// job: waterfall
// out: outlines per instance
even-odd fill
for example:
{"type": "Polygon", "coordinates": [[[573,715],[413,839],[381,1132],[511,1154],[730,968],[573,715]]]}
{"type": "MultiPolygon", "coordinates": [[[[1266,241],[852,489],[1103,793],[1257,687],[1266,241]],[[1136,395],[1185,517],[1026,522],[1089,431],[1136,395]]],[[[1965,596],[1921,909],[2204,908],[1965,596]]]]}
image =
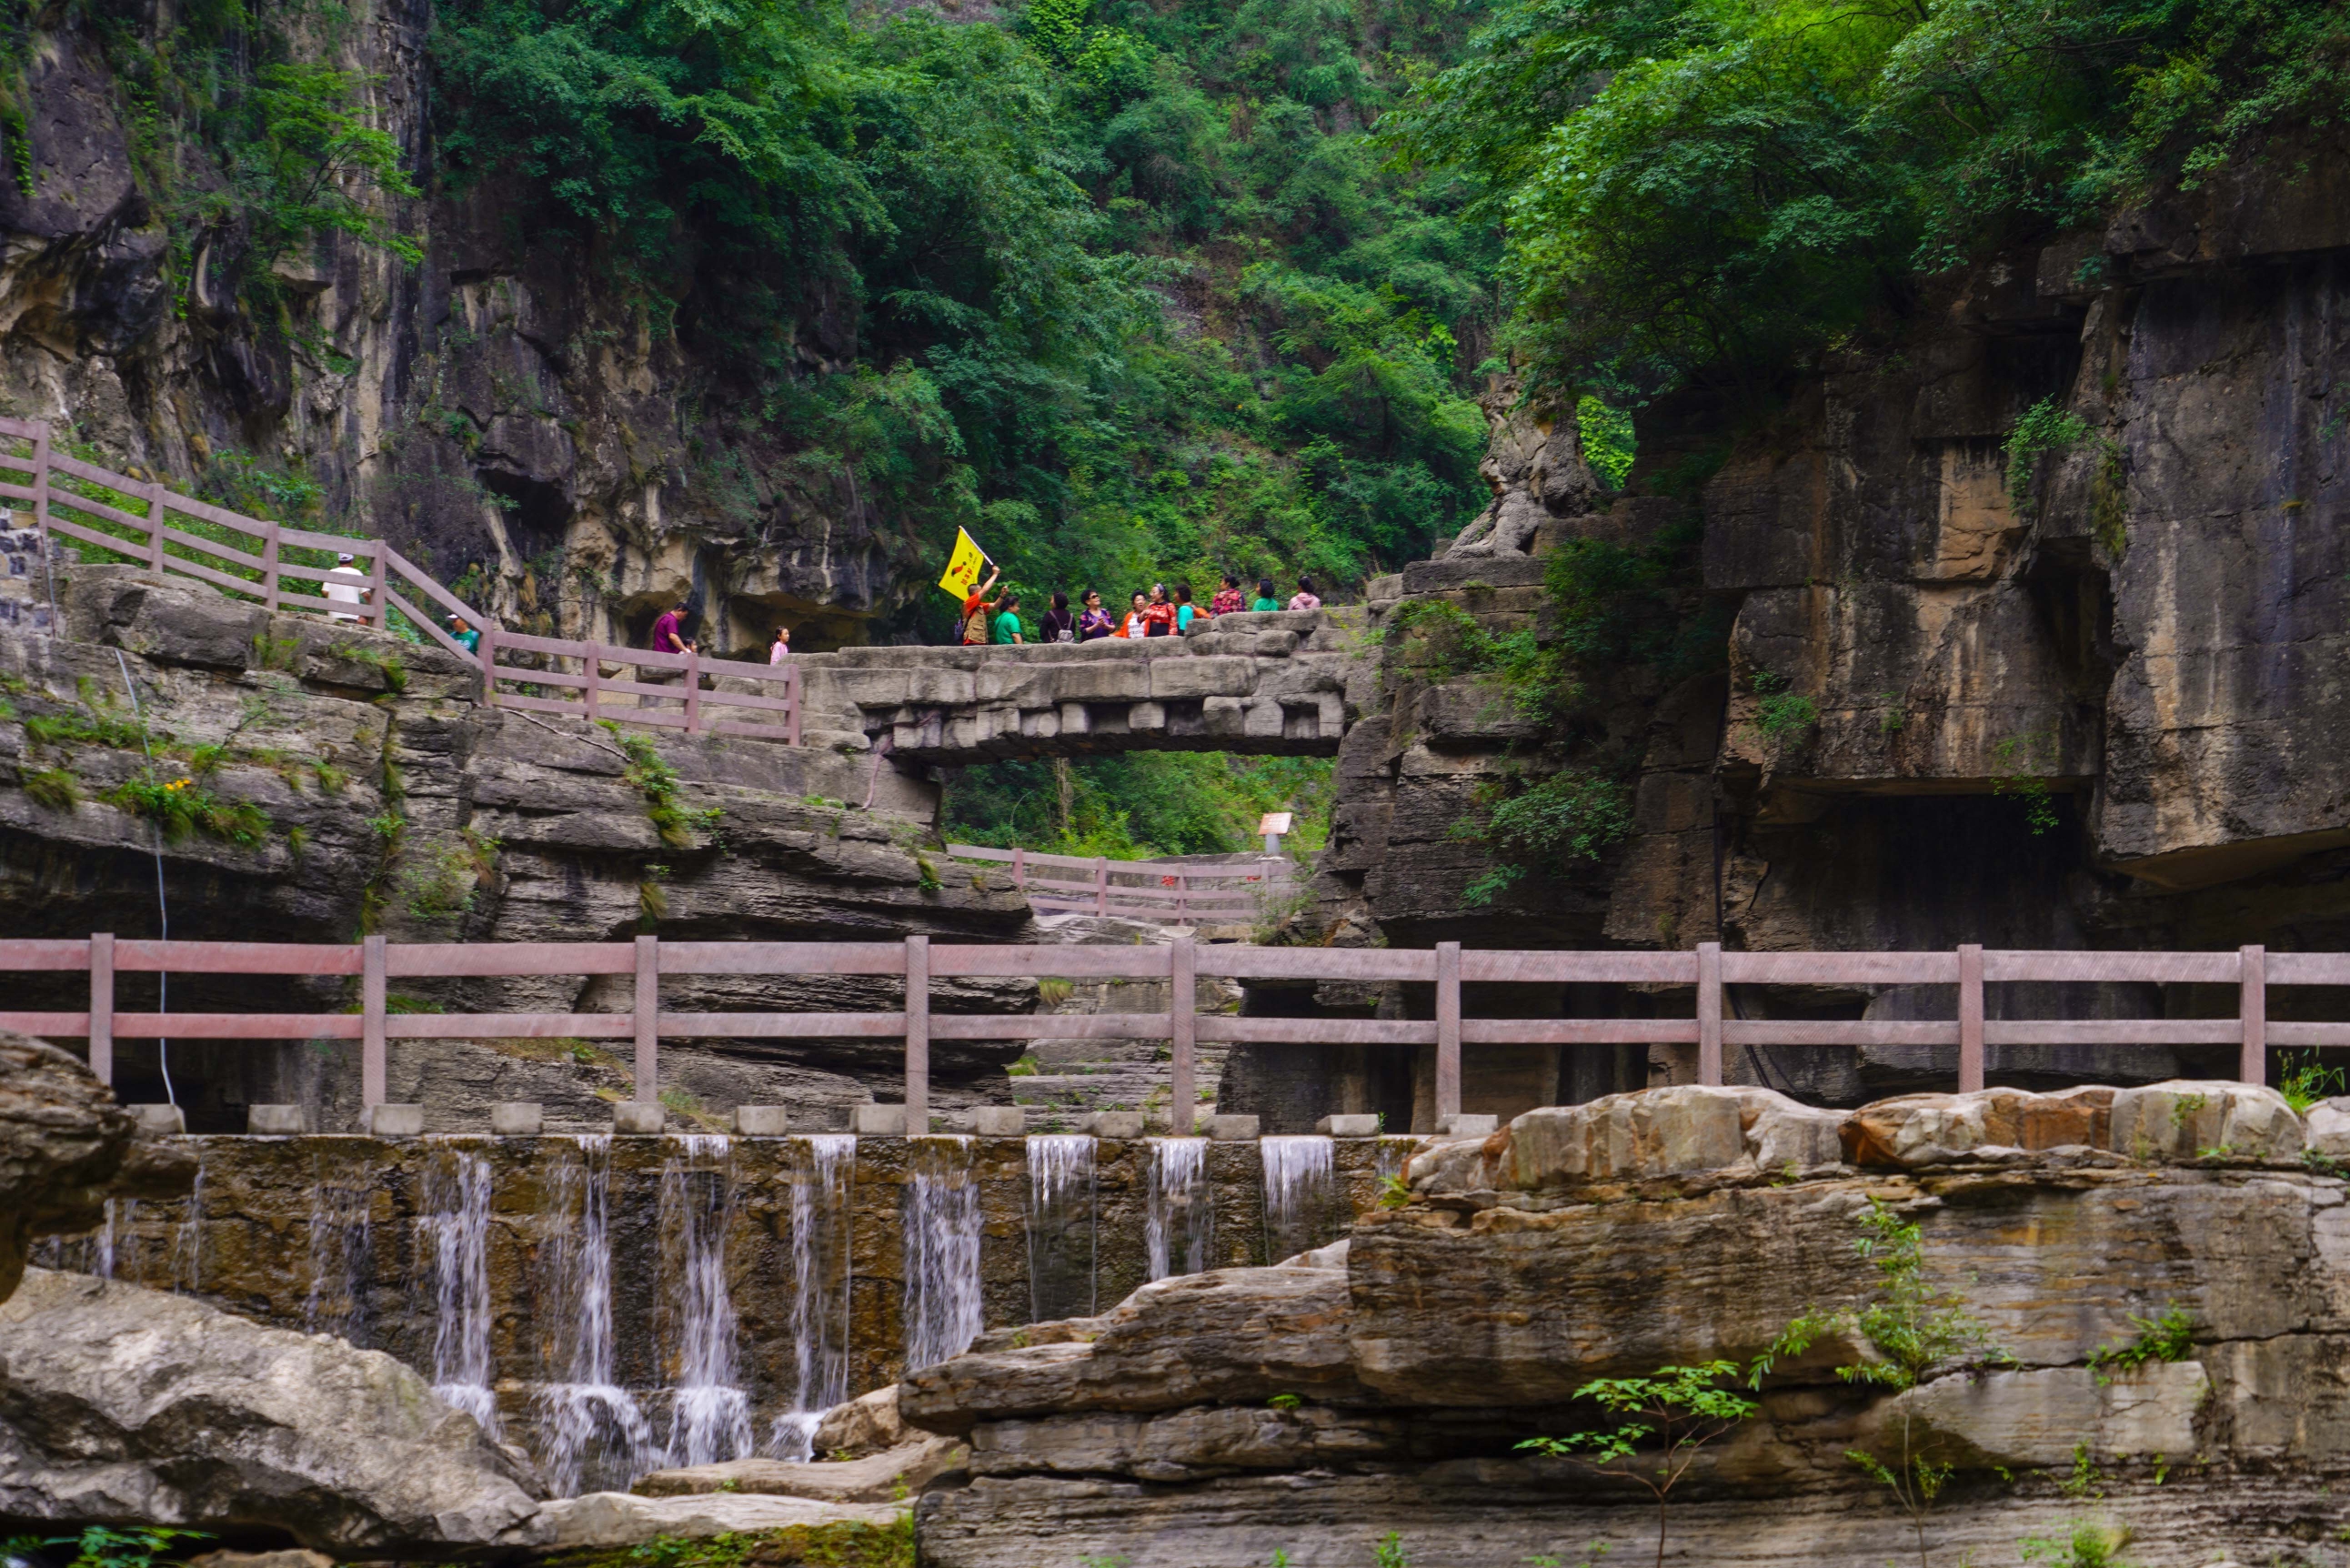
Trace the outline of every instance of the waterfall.
{"type": "Polygon", "coordinates": [[[1026,1221],[1032,1323],[1094,1314],[1096,1307],[1096,1139],[1088,1135],[1031,1135],[1025,1142],[1029,1186],[1026,1221]]]}
{"type": "Polygon", "coordinates": [[[748,1393],[738,1384],[737,1321],[725,1272],[725,1248],[734,1205],[730,1140],[723,1136],[693,1135],[671,1137],[677,1151],[663,1162],[659,1214],[675,1367],[666,1461],[672,1466],[696,1466],[748,1456],[753,1447],[748,1393]]]}
{"type": "Polygon", "coordinates": [[[172,1263],[173,1291],[192,1293],[200,1290],[203,1239],[203,1222],[206,1169],[200,1147],[197,1165],[184,1218],[175,1231],[172,1263]]]}
{"type": "Polygon", "coordinates": [[[112,1280],[116,1274],[119,1239],[126,1224],[122,1211],[126,1205],[135,1219],[136,1199],[125,1200],[110,1197],[103,1202],[103,1220],[96,1234],[95,1256],[91,1272],[100,1279],[112,1280]]]}
{"type": "MultiPolygon", "coordinates": [[[[308,1288],[303,1311],[306,1332],[332,1334],[356,1345],[364,1343],[364,1279],[371,1251],[371,1189],[366,1181],[331,1180],[319,1156],[312,1164],[307,1232],[308,1288]]],[[[485,1161],[482,1161],[482,1221],[485,1234],[488,1184],[485,1161]]],[[[484,1269],[483,1366],[486,1370],[486,1276],[484,1269]]],[[[443,1334],[450,1297],[442,1293],[443,1334]]],[[[428,1210],[433,1206],[428,1174],[428,1210]]]]}
{"type": "Polygon", "coordinates": [[[617,1382],[609,1229],[610,1134],[577,1137],[578,1159],[561,1162],[549,1183],[549,1207],[556,1222],[542,1254],[542,1355],[546,1376],[534,1396],[543,1468],[555,1496],[577,1495],[585,1481],[623,1488],[657,1459],[649,1424],[635,1398],[617,1382]]]}
{"type": "Polygon", "coordinates": [[[1206,1167],[1207,1139],[1195,1137],[1166,1137],[1150,1139],[1145,1228],[1150,1280],[1180,1273],[1197,1273],[1208,1269],[1212,1242],[1213,1220],[1212,1195],[1206,1167]]]}
{"type": "Polygon", "coordinates": [[[492,1314],[487,1262],[487,1241],[493,1172],[484,1154],[446,1147],[425,1166],[423,1213],[419,1217],[419,1262],[430,1270],[437,1314],[433,1350],[433,1391],[446,1402],[473,1415],[490,1437],[499,1436],[491,1339],[492,1314]]]}
{"type": "Polygon", "coordinates": [[[978,1185],[970,1166],[970,1137],[920,1137],[910,1141],[910,1173],[903,1216],[905,1366],[910,1372],[962,1355],[983,1326],[980,1269],[981,1217],[978,1185]]]}
{"type": "Polygon", "coordinates": [[[1276,1262],[1325,1243],[1335,1188],[1333,1138],[1322,1136],[1268,1136],[1260,1139],[1268,1262],[1276,1262]]]}
{"type": "Polygon", "coordinates": [[[795,1461],[812,1459],[815,1431],[823,1413],[847,1397],[849,1381],[850,1202],[857,1140],[853,1134],[824,1134],[793,1139],[807,1148],[807,1168],[791,1185],[793,1309],[796,1381],[792,1407],[775,1421],[769,1444],[775,1456],[795,1461]]]}

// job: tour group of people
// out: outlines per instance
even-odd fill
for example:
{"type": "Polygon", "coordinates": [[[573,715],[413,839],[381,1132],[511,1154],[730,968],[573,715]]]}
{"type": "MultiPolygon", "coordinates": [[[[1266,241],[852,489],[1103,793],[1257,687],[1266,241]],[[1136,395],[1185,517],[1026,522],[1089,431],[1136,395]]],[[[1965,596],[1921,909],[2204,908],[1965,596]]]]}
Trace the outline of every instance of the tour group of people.
{"type": "MultiPolygon", "coordinates": [[[[1297,578],[1297,591],[1284,603],[1277,597],[1273,578],[1259,578],[1252,598],[1237,575],[1225,573],[1220,588],[1205,607],[1196,604],[1190,583],[1159,584],[1133,592],[1127,606],[1113,611],[1097,589],[1086,589],[1073,607],[1066,592],[1053,592],[1049,607],[1035,616],[1036,641],[1069,643],[1107,639],[1187,635],[1222,616],[1234,613],[1316,609],[1322,603],[1309,576],[1297,578]]],[[[963,600],[960,622],[962,644],[1017,645],[1029,640],[1020,612],[1021,595],[1008,589],[991,600],[1001,569],[993,569],[963,600]]]]}

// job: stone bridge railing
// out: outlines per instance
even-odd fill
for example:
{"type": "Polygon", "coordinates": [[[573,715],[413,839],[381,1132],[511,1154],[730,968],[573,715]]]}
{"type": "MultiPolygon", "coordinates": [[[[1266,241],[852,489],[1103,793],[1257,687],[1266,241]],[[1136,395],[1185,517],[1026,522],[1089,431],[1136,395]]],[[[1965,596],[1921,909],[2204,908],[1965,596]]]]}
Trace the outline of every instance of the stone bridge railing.
{"type": "Polygon", "coordinates": [[[1214,751],[1259,754],[1332,755],[1369,694],[1377,670],[1351,608],[1230,615],[1190,637],[1028,646],[858,648],[795,657],[809,732],[856,732],[901,762],[964,765],[1015,757],[1073,756],[1139,750],[1214,751]]]}

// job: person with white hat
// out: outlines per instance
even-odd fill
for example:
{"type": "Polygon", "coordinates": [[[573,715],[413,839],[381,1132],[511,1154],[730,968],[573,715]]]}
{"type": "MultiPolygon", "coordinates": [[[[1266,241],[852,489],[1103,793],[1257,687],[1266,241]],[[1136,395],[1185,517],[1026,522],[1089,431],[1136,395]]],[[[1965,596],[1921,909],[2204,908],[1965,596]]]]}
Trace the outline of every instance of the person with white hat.
{"type": "MultiPolygon", "coordinates": [[[[332,602],[355,606],[365,604],[371,590],[367,575],[355,566],[353,555],[348,552],[338,555],[336,566],[329,570],[323,585],[324,596],[332,602]]],[[[342,622],[359,622],[366,618],[359,615],[330,611],[329,620],[342,622]]]]}

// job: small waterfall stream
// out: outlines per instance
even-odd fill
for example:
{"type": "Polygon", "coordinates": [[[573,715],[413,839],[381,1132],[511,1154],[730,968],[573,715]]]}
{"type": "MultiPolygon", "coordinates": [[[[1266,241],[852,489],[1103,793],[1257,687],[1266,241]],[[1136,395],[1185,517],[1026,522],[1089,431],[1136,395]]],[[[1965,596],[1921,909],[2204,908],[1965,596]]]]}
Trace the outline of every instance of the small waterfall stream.
{"type": "Polygon", "coordinates": [[[1091,1135],[1030,1135],[1025,1142],[1028,1181],[1026,1231],[1033,1323],[1095,1314],[1096,1308],[1097,1215],[1096,1169],[1097,1142],[1091,1135]]]}
{"type": "Polygon", "coordinates": [[[674,1152],[664,1161],[660,1191],[660,1227],[673,1366],[667,1463],[691,1467],[749,1456],[754,1448],[748,1394],[739,1383],[737,1350],[738,1322],[726,1276],[725,1250],[734,1200],[730,1138],[712,1134],[671,1137],[674,1152]]]}
{"type": "Polygon", "coordinates": [[[429,1270],[437,1314],[433,1348],[433,1389],[444,1401],[473,1415],[490,1437],[501,1435],[494,1389],[494,1370],[491,1343],[492,1312],[487,1258],[487,1241],[493,1184],[491,1165],[485,1154],[446,1146],[425,1166],[422,1211],[418,1220],[420,1267],[429,1270]]]}
{"type": "Polygon", "coordinates": [[[552,1221],[541,1258],[542,1357],[546,1376],[534,1397],[543,1469],[556,1496],[575,1495],[584,1489],[622,1489],[657,1461],[650,1425],[635,1397],[617,1382],[609,1222],[611,1134],[577,1137],[578,1158],[557,1165],[547,1186],[552,1221]]]}
{"type": "Polygon", "coordinates": [[[1323,1245],[1329,1239],[1330,1211],[1336,1199],[1335,1142],[1327,1136],[1267,1136],[1260,1138],[1268,1263],[1275,1262],[1323,1245]]]}
{"type": "Polygon", "coordinates": [[[200,1290],[203,1258],[203,1235],[206,1170],[204,1157],[201,1148],[184,1216],[174,1233],[172,1261],[172,1288],[177,1293],[193,1293],[200,1290]]]}
{"type": "Polygon", "coordinates": [[[823,1413],[847,1397],[849,1376],[850,1204],[857,1140],[853,1134],[821,1134],[793,1139],[806,1149],[806,1167],[792,1179],[793,1325],[796,1381],[791,1408],[775,1418],[769,1444],[775,1456],[791,1461],[812,1459],[815,1429],[823,1413]]]}
{"type": "Polygon", "coordinates": [[[931,1136],[912,1139],[903,1220],[905,1366],[910,1372],[962,1355],[983,1326],[980,1262],[981,1227],[980,1191],[971,1163],[972,1138],[964,1136],[931,1136]]]}
{"type": "MultiPolygon", "coordinates": [[[[370,1256],[372,1234],[371,1188],[363,1170],[356,1180],[331,1176],[322,1157],[313,1158],[307,1242],[308,1285],[303,1314],[306,1332],[331,1334],[360,1346],[366,1345],[365,1276],[370,1256]]],[[[487,1163],[476,1155],[483,1167],[484,1221],[486,1225],[487,1163]]]]}
{"type": "Polygon", "coordinates": [[[1146,1220],[1146,1239],[1150,1280],[1207,1270],[1212,1247],[1213,1207],[1206,1160],[1208,1139],[1194,1137],[1161,1137],[1149,1140],[1146,1220]]]}

